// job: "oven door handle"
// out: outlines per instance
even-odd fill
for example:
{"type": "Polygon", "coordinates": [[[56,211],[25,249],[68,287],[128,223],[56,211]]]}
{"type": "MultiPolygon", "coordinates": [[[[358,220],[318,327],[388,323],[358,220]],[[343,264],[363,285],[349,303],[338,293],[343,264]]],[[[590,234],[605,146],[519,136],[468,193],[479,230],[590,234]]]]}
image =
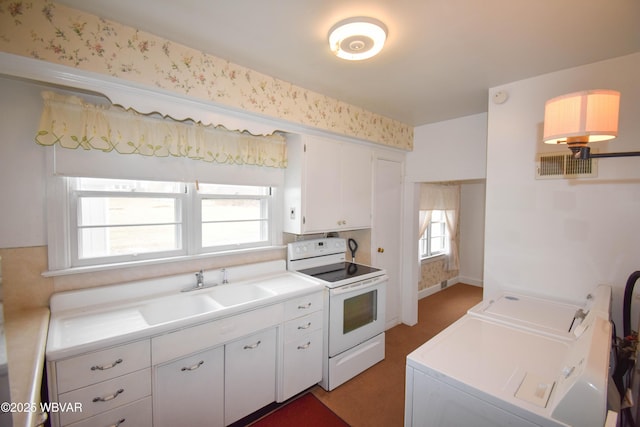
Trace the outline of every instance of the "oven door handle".
{"type": "Polygon", "coordinates": [[[330,295],[337,295],[351,292],[360,291],[364,289],[371,288],[378,286],[389,279],[386,275],[384,276],[376,277],[371,279],[363,280],[363,281],[330,289],[330,295]]]}

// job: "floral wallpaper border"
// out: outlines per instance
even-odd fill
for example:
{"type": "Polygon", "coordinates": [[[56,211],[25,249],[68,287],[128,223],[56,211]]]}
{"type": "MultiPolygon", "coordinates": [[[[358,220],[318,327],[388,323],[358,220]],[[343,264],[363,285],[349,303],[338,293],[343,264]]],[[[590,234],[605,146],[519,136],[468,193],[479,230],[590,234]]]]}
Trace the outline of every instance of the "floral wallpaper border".
{"type": "Polygon", "coordinates": [[[46,0],[0,0],[0,51],[38,59],[145,84],[248,111],[407,150],[413,149],[413,128],[406,124],[274,78],[171,41],[46,0]]]}

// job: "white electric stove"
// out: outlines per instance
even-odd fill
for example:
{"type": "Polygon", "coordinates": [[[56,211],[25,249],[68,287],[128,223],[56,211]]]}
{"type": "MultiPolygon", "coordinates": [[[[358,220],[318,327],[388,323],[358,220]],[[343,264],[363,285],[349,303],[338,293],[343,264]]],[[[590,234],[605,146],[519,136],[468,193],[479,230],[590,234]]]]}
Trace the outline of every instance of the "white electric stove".
{"type": "Polygon", "coordinates": [[[325,284],[325,326],[323,378],[319,385],[330,391],[382,360],[385,355],[385,308],[387,275],[384,270],[346,260],[347,243],[343,238],[323,238],[293,242],[288,245],[288,269],[313,278],[325,284]]]}

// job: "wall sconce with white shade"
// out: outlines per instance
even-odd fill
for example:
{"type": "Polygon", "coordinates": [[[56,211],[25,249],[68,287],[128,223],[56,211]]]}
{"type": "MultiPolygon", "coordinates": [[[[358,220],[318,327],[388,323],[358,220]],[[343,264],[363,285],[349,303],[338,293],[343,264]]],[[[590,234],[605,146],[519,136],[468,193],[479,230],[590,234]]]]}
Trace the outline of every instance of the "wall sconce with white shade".
{"type": "Polygon", "coordinates": [[[329,33],[329,45],[334,54],[341,58],[349,60],[361,60],[370,58],[378,54],[382,49],[386,40],[387,34],[386,26],[381,22],[373,18],[361,17],[356,17],[341,21],[332,27],[329,33]]]}
{"type": "Polygon", "coordinates": [[[575,159],[640,156],[640,152],[607,153],[591,154],[587,143],[614,139],[618,134],[618,122],[620,93],[612,90],[586,90],[560,96],[549,100],[545,104],[543,141],[548,144],[567,144],[575,159]]]}

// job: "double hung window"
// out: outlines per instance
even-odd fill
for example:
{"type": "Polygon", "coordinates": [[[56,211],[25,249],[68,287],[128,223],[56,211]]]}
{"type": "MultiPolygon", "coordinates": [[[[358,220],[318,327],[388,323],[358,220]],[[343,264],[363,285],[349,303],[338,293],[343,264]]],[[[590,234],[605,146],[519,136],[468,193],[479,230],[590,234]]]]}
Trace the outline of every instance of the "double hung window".
{"type": "Polygon", "coordinates": [[[431,210],[430,213],[430,218],[427,226],[419,241],[419,250],[421,258],[425,258],[448,253],[449,251],[449,240],[445,216],[446,214],[444,210],[431,210]]]}
{"type": "Polygon", "coordinates": [[[114,263],[210,253],[272,245],[272,187],[262,186],[227,185],[89,178],[66,178],[68,185],[68,242],[70,267],[108,264],[114,263]]]}

